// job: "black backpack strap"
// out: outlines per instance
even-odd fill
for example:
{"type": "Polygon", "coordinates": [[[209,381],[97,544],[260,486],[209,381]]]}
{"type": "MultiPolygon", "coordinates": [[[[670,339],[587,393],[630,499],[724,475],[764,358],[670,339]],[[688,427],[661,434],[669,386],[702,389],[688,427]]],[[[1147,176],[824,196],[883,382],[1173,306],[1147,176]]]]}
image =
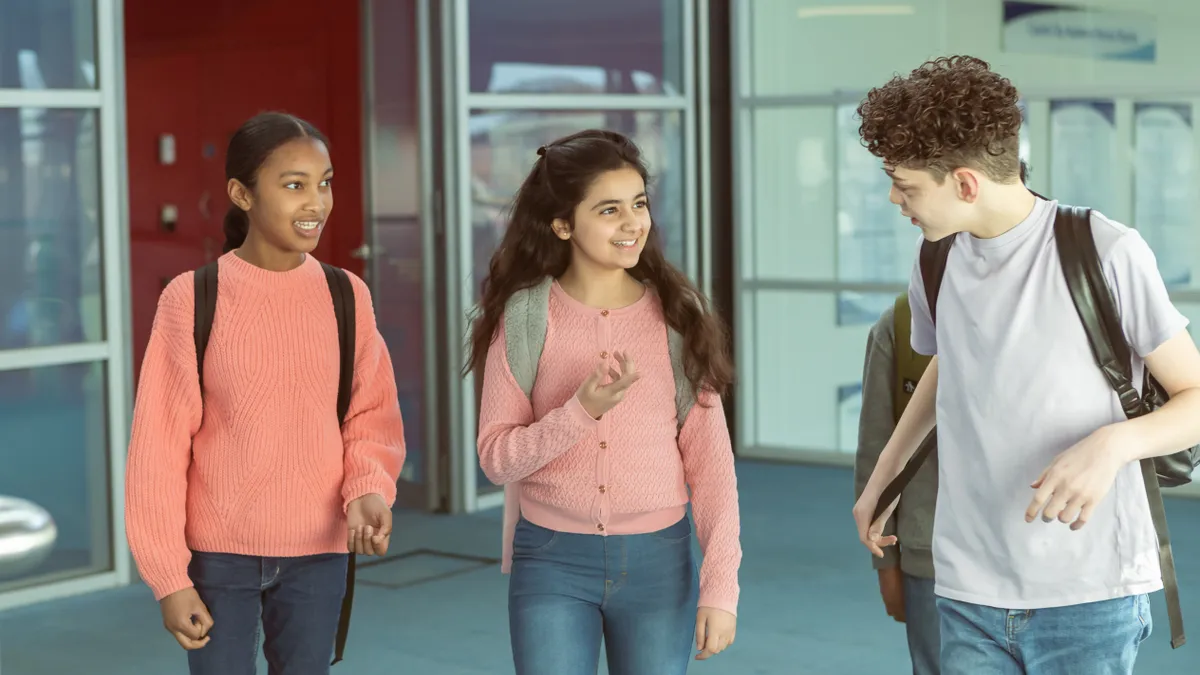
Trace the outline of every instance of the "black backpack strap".
{"type": "Polygon", "coordinates": [[[949,254],[956,236],[952,235],[935,242],[923,240],[920,251],[920,266],[928,307],[932,321],[936,325],[937,302],[940,288],[945,272],[949,254]]]}
{"type": "Polygon", "coordinates": [[[1120,325],[1119,314],[1103,273],[1099,256],[1091,230],[1089,208],[1060,205],[1055,222],[1055,235],[1061,263],[1071,297],[1084,328],[1095,359],[1106,379],[1117,394],[1126,417],[1136,417],[1143,414],[1143,402],[1132,381],[1131,353],[1120,325]]]}
{"type": "MultiPolygon", "coordinates": [[[[349,407],[354,374],[356,335],[356,308],[353,288],[346,272],[340,268],[321,262],[330,292],[338,329],[340,362],[337,407],[339,424],[344,424],[349,407]]],[[[351,552],[348,559],[345,591],[336,635],[333,665],[343,660],[354,596],[356,573],[356,556],[351,552]]]]}
{"type": "MultiPolygon", "coordinates": [[[[1055,225],[1056,242],[1067,286],[1098,365],[1115,392],[1127,417],[1133,418],[1146,414],[1147,408],[1132,382],[1131,352],[1120,324],[1119,313],[1103,272],[1091,227],[1091,209],[1059,205],[1055,225]]],[[[1172,648],[1178,648],[1186,642],[1183,626],[1177,578],[1164,505],[1153,458],[1141,460],[1141,468],[1150,509],[1159,544],[1159,558],[1170,627],[1172,648]]]]}
{"type": "Polygon", "coordinates": [[[196,352],[198,376],[201,392],[203,396],[204,359],[214,320],[217,299],[218,261],[213,261],[195,270],[193,274],[194,278],[194,339],[196,352]]]}
{"type": "Polygon", "coordinates": [[[356,309],[353,288],[346,272],[340,268],[321,262],[331,296],[338,328],[340,361],[339,384],[337,406],[339,423],[344,424],[349,405],[353,382],[356,338],[356,309]]]}
{"type": "MultiPolygon", "coordinates": [[[[927,240],[922,241],[919,256],[921,275],[931,318],[936,327],[936,315],[938,298],[941,284],[944,277],[949,254],[956,237],[952,235],[935,242],[927,240]]],[[[916,452],[909,460],[901,471],[882,492],[873,517],[874,522],[896,500],[922,467],[936,447],[936,426],[921,443],[916,452]]]]}

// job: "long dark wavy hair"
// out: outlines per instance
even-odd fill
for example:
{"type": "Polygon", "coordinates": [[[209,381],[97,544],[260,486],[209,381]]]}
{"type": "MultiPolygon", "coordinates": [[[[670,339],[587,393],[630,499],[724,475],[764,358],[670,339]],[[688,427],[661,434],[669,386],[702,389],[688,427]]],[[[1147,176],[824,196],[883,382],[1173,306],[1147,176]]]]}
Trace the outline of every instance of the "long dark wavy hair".
{"type": "MultiPolygon", "coordinates": [[[[491,259],[472,327],[469,358],[463,372],[483,373],[489,347],[497,335],[507,300],[517,291],[536,285],[547,276],[562,277],[572,260],[572,243],[558,238],[550,226],[557,217],[573,224],[574,212],[595,180],[605,172],[633,167],[649,185],[649,173],[637,146],[622,134],[604,130],[586,130],[561,138],[539,149],[536,162],[515,196],[504,238],[491,259]]],[[[708,301],[689,279],[666,260],[657,227],[652,227],[637,265],[628,271],[634,278],[656,290],[667,324],[683,336],[685,375],[696,389],[723,395],[733,380],[733,368],[728,350],[729,338],[725,325],[711,312],[708,301]]]]}

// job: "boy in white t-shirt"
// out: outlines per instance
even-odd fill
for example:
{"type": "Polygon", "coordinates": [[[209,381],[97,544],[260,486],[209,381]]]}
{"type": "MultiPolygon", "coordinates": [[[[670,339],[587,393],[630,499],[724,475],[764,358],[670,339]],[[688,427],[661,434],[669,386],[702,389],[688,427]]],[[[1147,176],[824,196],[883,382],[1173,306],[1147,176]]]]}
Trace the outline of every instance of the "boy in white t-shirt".
{"type": "Polygon", "coordinates": [[[1057,203],[1036,197],[1019,180],[1018,137],[1021,121],[1016,88],[975,57],[940,58],[871,91],[859,109],[862,139],[893,180],[890,198],[930,242],[954,236],[935,308],[929,308],[918,258],[910,283],[913,350],[934,356],[853,511],[861,540],[876,556],[896,539],[881,532],[894,504],[872,523],[881,494],[937,422],[939,473],[933,540],[943,673],[1132,674],[1139,646],[1152,630],[1147,594],[1162,588],[1157,542],[1138,461],[1180,451],[1200,441],[1200,355],[1185,329],[1188,321],[1172,306],[1151,250],[1136,231],[1093,212],[1092,233],[1132,354],[1134,381],[1140,383],[1146,366],[1172,397],[1162,409],[1130,421],[1096,363],[1065,281],[1053,232],[1057,203]]]}

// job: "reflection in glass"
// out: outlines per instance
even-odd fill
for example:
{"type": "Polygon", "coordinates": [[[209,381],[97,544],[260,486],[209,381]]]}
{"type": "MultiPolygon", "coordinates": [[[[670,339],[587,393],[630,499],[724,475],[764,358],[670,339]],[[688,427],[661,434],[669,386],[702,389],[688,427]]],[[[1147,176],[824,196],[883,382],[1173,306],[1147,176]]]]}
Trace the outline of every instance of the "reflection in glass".
{"type": "Polygon", "coordinates": [[[1116,103],[1111,100],[1070,99],[1050,101],[1050,196],[1064,204],[1086,205],[1112,218],[1126,218],[1118,209],[1117,186],[1121,184],[1116,173],[1118,150],[1123,141],[1118,135],[1116,120],[1116,103]]]}
{"type": "Polygon", "coordinates": [[[0,578],[0,591],[57,578],[78,576],[107,569],[111,566],[109,513],[105,367],[103,362],[0,372],[0,467],[0,495],[32,501],[50,513],[57,528],[57,540],[48,558],[35,570],[17,578],[0,578]]]}
{"type": "Polygon", "coordinates": [[[100,212],[96,113],[90,110],[15,108],[0,110],[0,268],[0,350],[102,340],[100,246],[100,212]]]}
{"type": "Polygon", "coordinates": [[[682,90],[682,46],[683,0],[608,0],[604,2],[565,2],[561,0],[472,0],[469,5],[470,88],[471,92],[547,94],[680,94],[682,90]]]}
{"type": "Polygon", "coordinates": [[[1142,101],[1134,103],[1134,185],[1133,224],[1155,254],[1159,270],[1168,288],[1188,287],[1193,283],[1194,215],[1197,194],[1195,175],[1195,149],[1192,104],[1142,101]]]}
{"type": "Polygon", "coordinates": [[[27,89],[95,89],[96,85],[95,0],[0,0],[0,88],[27,89]]]}
{"type": "Polygon", "coordinates": [[[377,323],[391,355],[404,423],[407,454],[401,481],[422,484],[425,479],[425,463],[431,456],[425,442],[425,357],[423,299],[423,270],[420,193],[420,141],[417,68],[416,3],[373,0],[371,7],[373,81],[370,116],[371,125],[370,168],[367,179],[371,181],[369,212],[374,237],[372,258],[368,262],[377,323]]]}
{"type": "MultiPolygon", "coordinates": [[[[862,145],[856,105],[844,105],[837,108],[838,139],[837,194],[837,280],[841,282],[907,284],[911,271],[919,233],[889,199],[891,180],[882,169],[882,162],[862,145]]],[[[843,291],[838,295],[838,325],[873,324],[884,310],[894,302],[896,293],[866,293],[843,291]]]]}

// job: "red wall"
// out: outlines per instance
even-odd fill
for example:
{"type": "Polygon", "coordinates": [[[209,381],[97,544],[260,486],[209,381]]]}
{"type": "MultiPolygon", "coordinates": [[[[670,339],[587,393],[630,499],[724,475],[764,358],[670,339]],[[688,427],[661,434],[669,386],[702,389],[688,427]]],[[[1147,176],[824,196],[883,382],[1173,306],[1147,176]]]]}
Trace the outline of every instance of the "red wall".
{"type": "Polygon", "coordinates": [[[316,254],[319,258],[361,274],[363,265],[349,254],[364,241],[364,218],[361,48],[359,3],[310,0],[205,0],[197,12],[180,12],[176,4],[159,0],[124,0],[133,331],[135,367],[138,371],[163,283],[218,256],[223,243],[222,220],[229,205],[224,178],[224,154],[229,137],[244,120],[266,109],[281,110],[308,119],[329,136],[336,175],[334,213],[316,254]],[[158,162],[158,138],[166,132],[175,136],[176,162],[166,167],[158,162]],[[164,204],[176,205],[179,216],[173,232],[160,226],[159,212],[164,204]]]}

